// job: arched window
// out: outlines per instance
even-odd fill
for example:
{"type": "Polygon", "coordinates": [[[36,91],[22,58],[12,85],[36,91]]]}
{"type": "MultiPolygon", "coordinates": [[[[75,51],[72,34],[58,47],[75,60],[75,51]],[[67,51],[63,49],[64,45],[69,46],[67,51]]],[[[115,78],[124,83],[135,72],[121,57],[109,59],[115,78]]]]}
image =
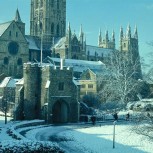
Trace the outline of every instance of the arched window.
{"type": "Polygon", "coordinates": [[[41,21],[40,23],[40,30],[42,31],[43,26],[41,21]]]}
{"type": "Polygon", "coordinates": [[[51,34],[54,34],[54,23],[52,23],[51,26],[51,34]]]}
{"type": "Polygon", "coordinates": [[[124,43],[124,49],[126,47],[126,43],[124,43]]]}
{"type": "Polygon", "coordinates": [[[17,65],[22,65],[22,58],[19,58],[17,61],[17,65]]]}
{"type": "Polygon", "coordinates": [[[38,32],[38,27],[36,23],[35,25],[35,34],[39,33],[38,32]]]}
{"type": "Polygon", "coordinates": [[[56,55],[57,58],[60,58],[60,54],[58,52],[56,55]]]}
{"type": "Polygon", "coordinates": [[[38,3],[40,2],[36,1],[35,3],[35,7],[38,8],[38,3]]]}
{"type": "Polygon", "coordinates": [[[41,0],[40,3],[40,7],[43,7],[43,0],[41,0]]]}
{"type": "Polygon", "coordinates": [[[54,0],[51,0],[51,7],[54,7],[54,0]]]}
{"type": "Polygon", "coordinates": [[[59,0],[57,0],[57,9],[59,9],[59,0]]]}
{"type": "Polygon", "coordinates": [[[57,26],[56,33],[58,37],[59,35],[59,23],[57,26]]]}
{"type": "Polygon", "coordinates": [[[4,57],[4,64],[6,65],[10,64],[9,63],[8,57],[4,57]]]}

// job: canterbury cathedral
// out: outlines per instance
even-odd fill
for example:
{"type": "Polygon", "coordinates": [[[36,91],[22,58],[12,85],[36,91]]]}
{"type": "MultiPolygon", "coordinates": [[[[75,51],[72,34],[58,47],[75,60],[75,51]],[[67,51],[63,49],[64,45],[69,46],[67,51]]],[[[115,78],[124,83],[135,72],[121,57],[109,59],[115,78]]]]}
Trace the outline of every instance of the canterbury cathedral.
{"type": "MultiPolygon", "coordinates": [[[[101,30],[99,31],[98,42],[98,46],[92,46],[87,44],[84,31],[81,24],[80,29],[79,37],[74,33],[72,33],[71,27],[69,22],[66,29],[66,0],[58,0],[56,1],[52,0],[48,1],[40,0],[31,0],[30,26],[30,35],[25,35],[25,24],[21,18],[18,10],[16,11],[15,18],[11,21],[6,22],[0,24],[0,50],[1,48],[0,57],[0,74],[4,73],[7,77],[8,76],[22,77],[22,71],[23,63],[30,61],[41,61],[41,49],[42,51],[42,60],[48,56],[57,58],[70,59],[76,59],[92,61],[97,61],[108,62],[107,58],[108,59],[111,55],[112,51],[116,50],[115,39],[115,31],[110,38],[107,30],[104,36],[101,35],[101,30]]],[[[139,58],[138,41],[138,37],[137,28],[135,30],[133,34],[132,34],[130,25],[127,28],[126,34],[124,36],[122,26],[120,30],[119,50],[122,52],[129,52],[133,57],[133,61],[139,58]]]]}
{"type": "Polygon", "coordinates": [[[100,29],[97,33],[98,46],[89,45],[86,41],[85,33],[82,24],[80,27],[79,37],[75,32],[72,32],[71,25],[70,23],[66,24],[66,0],[31,0],[30,23],[30,35],[25,35],[25,24],[21,17],[18,8],[13,19],[4,23],[0,23],[0,75],[9,76],[20,79],[16,85],[16,92],[14,95],[16,112],[16,119],[21,119],[21,115],[25,119],[34,119],[43,117],[50,122],[77,122],[79,114],[79,100],[81,96],[80,93],[84,94],[88,92],[96,93],[97,89],[95,81],[95,72],[101,72],[107,64],[110,64],[112,59],[112,54],[117,51],[126,55],[126,59],[129,63],[130,66],[135,65],[137,61],[140,65],[136,67],[137,74],[136,79],[142,78],[140,61],[138,43],[138,34],[136,26],[132,34],[130,25],[128,25],[127,30],[124,34],[122,26],[120,30],[119,49],[116,48],[115,32],[113,31],[110,37],[107,30],[103,37],[100,29]],[[86,81],[87,89],[84,85],[84,80],[80,81],[73,80],[75,78],[81,78],[81,76],[87,76],[86,81]],[[28,109],[32,109],[29,114],[28,109]],[[94,77],[93,81],[89,80],[94,77]],[[79,87],[82,86],[82,91],[79,87]]]}

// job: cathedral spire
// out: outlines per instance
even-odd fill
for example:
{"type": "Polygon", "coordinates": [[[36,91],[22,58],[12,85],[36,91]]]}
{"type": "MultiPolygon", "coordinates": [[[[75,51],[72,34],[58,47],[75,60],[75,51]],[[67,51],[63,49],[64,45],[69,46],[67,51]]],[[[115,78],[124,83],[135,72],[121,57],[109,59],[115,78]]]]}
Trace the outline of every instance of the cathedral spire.
{"type": "Polygon", "coordinates": [[[70,22],[68,22],[68,32],[71,32],[70,22]]]}
{"type": "Polygon", "coordinates": [[[138,39],[138,37],[137,26],[135,26],[134,34],[134,38],[138,39]]]}
{"type": "Polygon", "coordinates": [[[110,40],[109,39],[108,34],[108,30],[106,30],[105,37],[106,41],[110,40]]]}
{"type": "Polygon", "coordinates": [[[18,9],[19,8],[17,8],[15,16],[15,20],[14,18],[15,22],[22,22],[21,17],[20,19],[20,15],[18,9]]]}
{"type": "Polygon", "coordinates": [[[131,38],[131,30],[130,23],[127,28],[127,35],[126,33],[127,38],[131,38]]]}
{"type": "Polygon", "coordinates": [[[102,41],[102,38],[101,29],[100,27],[99,31],[98,44],[99,47],[102,41]]]}
{"type": "Polygon", "coordinates": [[[83,35],[82,25],[81,23],[80,30],[79,37],[82,37],[83,35]]]}
{"type": "Polygon", "coordinates": [[[121,25],[120,32],[120,40],[122,40],[123,36],[123,29],[121,25]]]}
{"type": "Polygon", "coordinates": [[[82,44],[83,44],[84,38],[84,34],[82,29],[82,25],[81,23],[79,36],[80,42],[82,44]]]}
{"type": "Polygon", "coordinates": [[[115,42],[115,33],[113,29],[112,36],[112,41],[115,42]]]}

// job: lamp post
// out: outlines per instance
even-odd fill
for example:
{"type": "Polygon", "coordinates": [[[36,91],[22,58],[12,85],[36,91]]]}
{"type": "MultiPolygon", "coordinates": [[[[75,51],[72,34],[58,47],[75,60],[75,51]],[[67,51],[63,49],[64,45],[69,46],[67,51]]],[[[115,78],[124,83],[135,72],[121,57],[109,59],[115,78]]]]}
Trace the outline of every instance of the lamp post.
{"type": "Polygon", "coordinates": [[[114,121],[113,124],[113,150],[115,147],[115,129],[116,121],[114,121]]]}
{"type": "Polygon", "coordinates": [[[7,99],[5,99],[4,103],[5,101],[4,107],[5,119],[5,124],[7,124],[7,99]]]}

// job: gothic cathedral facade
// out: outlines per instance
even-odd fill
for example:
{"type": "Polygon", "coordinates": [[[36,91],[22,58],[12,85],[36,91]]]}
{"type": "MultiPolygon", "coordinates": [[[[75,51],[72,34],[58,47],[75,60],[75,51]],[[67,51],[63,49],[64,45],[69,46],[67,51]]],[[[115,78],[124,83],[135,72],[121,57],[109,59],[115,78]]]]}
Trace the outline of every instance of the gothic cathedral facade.
{"type": "Polygon", "coordinates": [[[45,46],[49,48],[55,38],[60,38],[65,36],[66,22],[66,0],[31,0],[31,6],[30,25],[30,34],[31,36],[35,36],[41,38],[42,36],[43,40],[43,44],[45,44],[45,46]]]}

